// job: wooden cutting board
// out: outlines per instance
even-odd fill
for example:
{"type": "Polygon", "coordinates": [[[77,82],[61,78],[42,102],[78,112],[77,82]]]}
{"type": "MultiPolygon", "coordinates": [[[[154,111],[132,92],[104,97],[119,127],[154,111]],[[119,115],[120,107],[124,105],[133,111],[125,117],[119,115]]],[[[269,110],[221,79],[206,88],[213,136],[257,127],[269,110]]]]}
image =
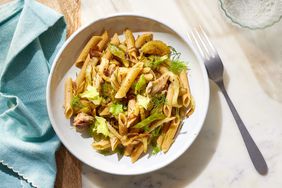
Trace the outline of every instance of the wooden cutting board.
{"type": "MultiPolygon", "coordinates": [[[[81,162],[77,159],[62,145],[59,149],[56,154],[57,172],[56,180],[55,185],[56,188],[78,188],[82,187],[81,174],[81,162]]],[[[37,0],[40,2],[59,12],[63,14],[67,23],[67,37],[69,37],[73,32],[77,30],[80,25],[80,0],[73,0],[69,1],[63,0],[37,0]]]]}

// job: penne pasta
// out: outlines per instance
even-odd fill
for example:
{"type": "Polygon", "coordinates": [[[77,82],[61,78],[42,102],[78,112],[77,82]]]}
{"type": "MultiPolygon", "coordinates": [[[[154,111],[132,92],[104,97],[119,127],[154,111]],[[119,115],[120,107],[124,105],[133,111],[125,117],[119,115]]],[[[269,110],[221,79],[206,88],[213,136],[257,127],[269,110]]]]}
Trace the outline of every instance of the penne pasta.
{"type": "Polygon", "coordinates": [[[71,102],[73,97],[73,83],[71,78],[68,78],[65,83],[65,92],[64,96],[65,100],[64,104],[65,112],[64,110],[65,114],[65,117],[68,119],[70,119],[73,113],[73,110],[71,106],[71,102]]]}
{"type": "Polygon", "coordinates": [[[135,40],[133,33],[128,28],[123,32],[125,40],[121,42],[117,33],[112,36],[106,31],[100,36],[94,36],[88,41],[74,64],[81,69],[80,70],[73,81],[70,77],[65,80],[64,97],[64,112],[67,119],[73,118],[71,122],[78,131],[87,130],[88,133],[94,140],[91,146],[100,153],[107,152],[123,154],[125,156],[130,156],[132,163],[136,162],[143,154],[152,151],[153,155],[159,148],[163,152],[167,152],[173,143],[180,128],[181,121],[185,118],[191,116],[195,109],[195,102],[191,94],[187,73],[187,69],[183,61],[179,60],[179,53],[160,40],[153,40],[153,33],[146,33],[142,34],[135,40]]]}
{"type": "Polygon", "coordinates": [[[132,58],[137,59],[135,44],[135,40],[133,35],[131,31],[127,29],[127,31],[126,29],[124,33],[125,37],[125,42],[127,46],[127,49],[129,54],[132,58]]]}
{"type": "Polygon", "coordinates": [[[120,141],[117,137],[113,136],[111,137],[110,138],[110,143],[112,151],[114,151],[120,143],[120,141]]]}
{"type": "Polygon", "coordinates": [[[157,147],[160,148],[161,148],[165,135],[168,130],[170,124],[169,123],[165,123],[162,128],[161,131],[161,133],[157,139],[157,147]]]}
{"type": "Polygon", "coordinates": [[[133,82],[136,78],[142,69],[143,65],[143,64],[144,63],[140,62],[136,64],[129,70],[129,71],[124,80],[122,81],[121,86],[117,92],[115,96],[115,98],[122,98],[126,96],[126,94],[130,88],[133,82]]]}
{"type": "Polygon", "coordinates": [[[101,62],[98,69],[98,72],[101,78],[103,78],[105,81],[110,82],[110,77],[105,76],[104,71],[108,69],[109,65],[109,60],[105,58],[101,58],[101,62]]]}
{"type": "Polygon", "coordinates": [[[167,152],[173,142],[173,140],[178,129],[178,127],[180,123],[179,118],[176,118],[176,119],[172,121],[167,132],[166,133],[163,139],[163,141],[161,147],[161,148],[163,152],[167,152]]]}
{"type": "Polygon", "coordinates": [[[98,36],[93,36],[87,43],[81,52],[75,63],[76,66],[80,68],[81,68],[89,53],[91,49],[92,48],[96,46],[102,39],[102,37],[98,36]]]}
{"type": "Polygon", "coordinates": [[[135,145],[129,145],[125,147],[124,155],[126,156],[130,156],[133,150],[134,146],[135,145]]]}
{"type": "Polygon", "coordinates": [[[134,149],[131,154],[131,162],[133,163],[137,161],[137,160],[143,152],[144,150],[144,148],[143,143],[142,145],[141,143],[137,145],[134,149]]]}
{"type": "Polygon", "coordinates": [[[90,55],[88,55],[86,59],[84,64],[83,65],[81,70],[77,76],[76,80],[76,84],[78,92],[76,93],[80,93],[84,87],[83,88],[82,84],[85,78],[86,70],[87,67],[90,61],[90,55]]]}
{"type": "Polygon", "coordinates": [[[120,113],[118,117],[119,131],[120,135],[126,135],[127,133],[127,117],[124,115],[126,114],[120,113]]]}
{"type": "Polygon", "coordinates": [[[109,39],[108,33],[106,30],[101,36],[102,40],[97,44],[97,48],[99,51],[103,51],[105,49],[106,45],[107,44],[109,39]]]}
{"type": "Polygon", "coordinates": [[[182,102],[185,107],[188,107],[189,104],[191,99],[189,98],[191,97],[190,88],[187,75],[186,72],[187,71],[183,71],[181,72],[179,78],[180,76],[181,83],[183,87],[184,88],[186,89],[186,93],[184,94],[183,94],[182,98],[182,102]]]}

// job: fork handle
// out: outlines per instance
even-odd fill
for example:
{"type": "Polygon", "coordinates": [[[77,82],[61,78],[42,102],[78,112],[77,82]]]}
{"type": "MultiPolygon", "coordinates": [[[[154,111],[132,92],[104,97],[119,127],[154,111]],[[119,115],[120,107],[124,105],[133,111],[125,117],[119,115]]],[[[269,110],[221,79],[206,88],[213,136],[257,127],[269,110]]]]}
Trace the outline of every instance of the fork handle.
{"type": "Polygon", "coordinates": [[[245,126],[239,115],[232,102],[229,96],[226,91],[223,81],[224,80],[219,80],[221,81],[217,81],[216,83],[222,92],[227,102],[235,120],[242,136],[245,144],[247,148],[247,150],[252,161],[254,166],[258,172],[262,175],[263,175],[267,174],[268,168],[266,162],[259,149],[252,138],[245,126]]]}

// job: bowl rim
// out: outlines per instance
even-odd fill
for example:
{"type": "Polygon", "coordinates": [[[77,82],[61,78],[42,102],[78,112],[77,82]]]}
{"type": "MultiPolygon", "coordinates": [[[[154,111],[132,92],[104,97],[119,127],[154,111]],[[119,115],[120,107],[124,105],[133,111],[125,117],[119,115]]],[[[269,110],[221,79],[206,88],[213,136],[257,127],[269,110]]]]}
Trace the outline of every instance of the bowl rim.
{"type": "Polygon", "coordinates": [[[244,24],[237,20],[236,19],[227,9],[223,0],[218,0],[218,2],[221,12],[227,19],[227,20],[229,23],[238,27],[244,28],[252,30],[260,30],[265,29],[274,25],[279,22],[282,18],[282,13],[277,17],[269,22],[262,24],[259,26],[251,26],[247,24],[244,24]]]}
{"type": "Polygon", "coordinates": [[[66,147],[69,152],[78,159],[85,164],[100,171],[105,172],[110,174],[121,175],[138,175],[147,173],[155,171],[160,169],[168,165],[174,161],[187,151],[198,136],[202,128],[207,115],[209,105],[210,93],[210,88],[208,76],[205,66],[199,54],[195,49],[192,43],[187,36],[185,39],[185,35],[177,29],[173,29],[171,25],[166,23],[161,19],[134,13],[115,13],[110,15],[95,19],[87,24],[81,27],[70,36],[64,43],[61,47],[53,60],[51,69],[48,78],[46,92],[46,97],[47,109],[51,124],[56,134],[60,140],[62,144],[66,147]],[[170,29],[174,32],[191,48],[192,52],[196,59],[199,64],[201,70],[203,74],[202,73],[204,84],[204,91],[205,89],[204,98],[204,103],[203,101],[204,106],[202,116],[200,116],[198,129],[196,130],[193,138],[190,143],[184,146],[181,151],[177,153],[163,164],[149,169],[133,173],[124,172],[120,172],[112,170],[104,169],[94,166],[87,161],[84,161],[83,158],[76,154],[72,149],[67,147],[66,140],[62,139],[60,131],[56,128],[54,119],[51,107],[51,82],[56,66],[61,55],[65,49],[68,44],[81,32],[85,29],[96,23],[96,22],[112,18],[114,17],[137,17],[151,20],[152,21],[157,22],[165,26],[170,29]]]}

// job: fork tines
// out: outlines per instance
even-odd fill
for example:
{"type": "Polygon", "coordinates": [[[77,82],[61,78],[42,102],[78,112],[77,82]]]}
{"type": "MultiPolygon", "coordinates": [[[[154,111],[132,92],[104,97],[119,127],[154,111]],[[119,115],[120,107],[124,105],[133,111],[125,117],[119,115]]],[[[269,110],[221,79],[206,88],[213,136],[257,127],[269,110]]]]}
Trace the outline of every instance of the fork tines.
{"type": "Polygon", "coordinates": [[[194,43],[194,45],[200,53],[201,57],[201,58],[205,59],[209,59],[216,56],[217,52],[215,48],[209,39],[203,28],[199,26],[191,31],[190,34],[188,34],[189,39],[194,43]]]}

